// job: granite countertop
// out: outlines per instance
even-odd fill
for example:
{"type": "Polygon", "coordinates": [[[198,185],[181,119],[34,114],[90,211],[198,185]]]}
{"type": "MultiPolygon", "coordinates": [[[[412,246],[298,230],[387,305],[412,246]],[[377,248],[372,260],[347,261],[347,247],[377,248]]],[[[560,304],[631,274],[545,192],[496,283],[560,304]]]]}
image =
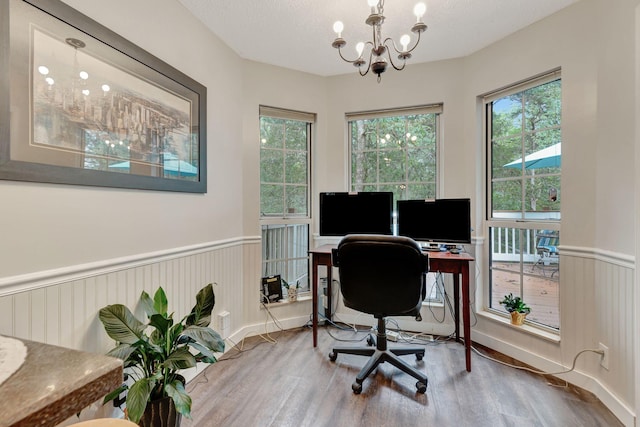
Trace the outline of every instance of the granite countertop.
{"type": "Polygon", "coordinates": [[[0,427],[17,426],[53,426],[67,419],[121,385],[123,380],[123,365],[120,359],[65,348],[26,340],[20,340],[27,348],[26,358],[20,367],[0,385],[0,427]]]}

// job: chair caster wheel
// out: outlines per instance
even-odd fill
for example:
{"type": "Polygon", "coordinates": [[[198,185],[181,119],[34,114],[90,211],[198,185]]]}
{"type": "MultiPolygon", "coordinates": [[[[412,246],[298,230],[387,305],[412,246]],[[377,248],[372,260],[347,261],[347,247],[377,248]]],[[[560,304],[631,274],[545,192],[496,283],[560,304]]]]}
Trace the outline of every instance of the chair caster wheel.
{"type": "MultiPolygon", "coordinates": [[[[355,395],[356,394],[360,394],[362,390],[362,384],[355,382],[352,385],[352,389],[355,395]]],[[[426,387],[425,388],[426,390],[426,387]]]]}
{"type": "Polygon", "coordinates": [[[329,358],[332,362],[336,361],[337,357],[337,353],[333,352],[330,352],[329,354],[329,358]]]}
{"type": "Polygon", "coordinates": [[[425,353],[416,353],[416,360],[419,361],[423,360],[424,354],[425,353]]]}
{"type": "Polygon", "coordinates": [[[420,393],[424,394],[426,392],[427,388],[427,384],[420,381],[419,380],[416,384],[417,392],[420,393]]]}

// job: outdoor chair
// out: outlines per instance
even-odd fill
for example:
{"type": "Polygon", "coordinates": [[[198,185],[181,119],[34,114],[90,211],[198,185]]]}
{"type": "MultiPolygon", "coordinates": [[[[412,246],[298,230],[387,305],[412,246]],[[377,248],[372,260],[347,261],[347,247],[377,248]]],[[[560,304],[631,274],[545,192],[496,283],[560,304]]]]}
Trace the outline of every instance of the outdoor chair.
{"type": "Polygon", "coordinates": [[[558,231],[550,230],[541,230],[536,233],[536,251],[537,257],[536,261],[532,267],[532,271],[537,267],[541,269],[543,275],[546,275],[547,266],[553,264],[553,268],[551,270],[551,277],[558,272],[558,261],[559,255],[557,247],[559,243],[559,235],[558,231]]]}
{"type": "Polygon", "coordinates": [[[418,393],[425,393],[427,386],[427,376],[400,358],[401,355],[415,355],[418,361],[424,357],[426,346],[411,346],[387,348],[386,316],[411,316],[420,319],[420,310],[425,294],[425,274],[428,270],[428,259],[419,246],[413,239],[407,237],[380,235],[348,235],[341,240],[337,248],[332,251],[332,263],[338,270],[343,301],[346,307],[373,315],[377,322],[376,337],[370,334],[367,342],[370,347],[336,347],[329,355],[330,361],[335,361],[339,353],[367,356],[370,357],[352,385],[353,392],[357,394],[361,393],[363,380],[381,363],[388,362],[418,380],[416,386],[418,393]]]}

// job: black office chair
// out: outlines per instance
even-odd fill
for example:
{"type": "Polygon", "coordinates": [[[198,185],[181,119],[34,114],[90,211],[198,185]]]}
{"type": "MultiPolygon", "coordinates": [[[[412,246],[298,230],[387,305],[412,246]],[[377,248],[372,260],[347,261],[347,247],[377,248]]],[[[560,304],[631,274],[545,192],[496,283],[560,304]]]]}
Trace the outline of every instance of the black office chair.
{"type": "Polygon", "coordinates": [[[331,361],[335,361],[339,353],[370,356],[369,360],[359,373],[352,387],[354,393],[359,394],[362,390],[362,382],[381,363],[388,362],[417,379],[416,385],[418,392],[424,393],[427,388],[428,379],[425,375],[397,356],[415,354],[418,361],[423,359],[425,352],[425,346],[388,348],[385,321],[387,316],[413,316],[419,320],[421,304],[425,296],[425,286],[424,273],[428,271],[428,259],[414,240],[406,237],[373,235],[348,235],[342,239],[337,248],[332,251],[332,264],[338,268],[341,292],[345,306],[361,312],[372,314],[378,321],[376,337],[370,336],[368,342],[376,347],[345,347],[334,348],[329,357],[331,361]]]}

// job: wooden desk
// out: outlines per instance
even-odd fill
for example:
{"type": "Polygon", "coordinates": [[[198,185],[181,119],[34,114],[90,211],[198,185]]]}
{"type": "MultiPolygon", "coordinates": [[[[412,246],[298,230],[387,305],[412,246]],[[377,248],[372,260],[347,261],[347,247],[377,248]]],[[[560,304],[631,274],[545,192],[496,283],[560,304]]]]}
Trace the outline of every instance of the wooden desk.
{"type": "MultiPolygon", "coordinates": [[[[462,290],[463,334],[465,348],[466,370],[471,372],[471,336],[470,317],[469,264],[475,259],[467,253],[453,254],[446,252],[428,252],[429,264],[429,272],[453,273],[454,285],[455,315],[455,339],[460,342],[460,289],[462,290]]],[[[312,261],[312,310],[313,346],[317,347],[317,334],[318,316],[317,309],[318,279],[317,267],[323,265],[327,267],[327,294],[332,296],[331,287],[332,278],[331,271],[332,267],[331,252],[335,245],[327,244],[309,251],[312,261]]],[[[331,303],[325,314],[327,318],[331,319],[331,303]]]]}

